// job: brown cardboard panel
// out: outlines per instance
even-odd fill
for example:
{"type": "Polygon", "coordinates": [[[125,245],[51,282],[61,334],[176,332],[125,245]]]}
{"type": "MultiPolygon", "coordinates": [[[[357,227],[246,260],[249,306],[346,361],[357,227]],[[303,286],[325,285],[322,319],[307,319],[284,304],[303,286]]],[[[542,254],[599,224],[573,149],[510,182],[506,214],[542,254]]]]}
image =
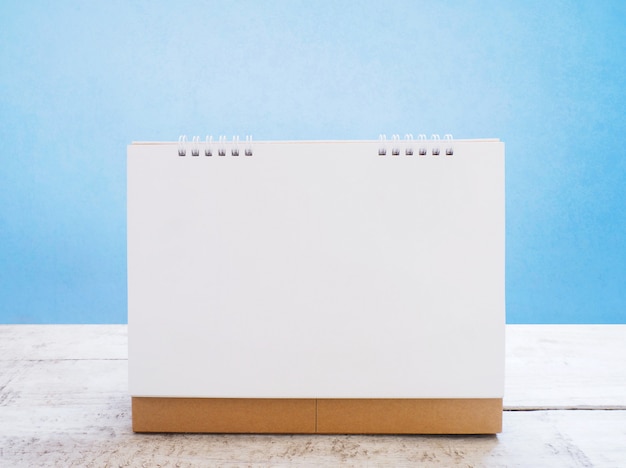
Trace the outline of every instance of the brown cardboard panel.
{"type": "Polygon", "coordinates": [[[272,399],[159,398],[132,397],[133,431],[138,432],[195,432],[218,433],[285,433],[390,434],[489,434],[502,432],[502,399],[272,399]]]}
{"type": "Polygon", "coordinates": [[[502,399],[319,399],[317,416],[317,433],[390,434],[490,434],[502,432],[502,399]]]}
{"type": "Polygon", "coordinates": [[[133,432],[196,432],[219,433],[315,433],[316,402],[314,399],[222,399],[200,398],[164,398],[132,397],[133,432]]]}

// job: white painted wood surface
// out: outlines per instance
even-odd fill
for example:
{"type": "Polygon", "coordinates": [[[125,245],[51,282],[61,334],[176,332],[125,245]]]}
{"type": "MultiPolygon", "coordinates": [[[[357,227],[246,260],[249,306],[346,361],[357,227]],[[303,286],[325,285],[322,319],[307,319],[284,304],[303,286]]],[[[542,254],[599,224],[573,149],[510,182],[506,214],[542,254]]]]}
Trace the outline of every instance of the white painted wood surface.
{"type": "Polygon", "coordinates": [[[596,407],[626,409],[626,325],[508,325],[506,336],[506,355],[505,408],[577,408],[596,407]]]}
{"type": "Polygon", "coordinates": [[[495,436],[326,436],[135,434],[131,432],[130,399],[127,392],[126,325],[0,325],[0,467],[53,466],[368,466],[513,466],[626,467],[626,326],[589,326],[585,325],[549,326],[507,326],[507,377],[503,434],[495,436]]]}

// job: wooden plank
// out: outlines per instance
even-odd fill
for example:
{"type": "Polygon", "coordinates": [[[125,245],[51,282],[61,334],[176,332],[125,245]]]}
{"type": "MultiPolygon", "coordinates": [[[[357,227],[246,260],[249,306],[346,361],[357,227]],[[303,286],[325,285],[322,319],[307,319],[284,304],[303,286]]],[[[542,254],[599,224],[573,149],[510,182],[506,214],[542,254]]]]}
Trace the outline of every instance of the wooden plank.
{"type": "Polygon", "coordinates": [[[76,326],[0,326],[0,466],[143,466],[261,465],[284,466],[326,465],[513,466],[623,466],[626,459],[626,410],[600,410],[606,405],[624,402],[624,326],[508,326],[507,400],[527,406],[548,404],[563,408],[573,403],[596,408],[591,410],[531,411],[504,411],[503,432],[496,436],[446,436],[242,435],[134,434],[131,427],[130,398],[127,392],[127,361],[119,359],[121,342],[125,340],[125,326],[121,326],[106,339],[106,330],[93,326],[83,334],[76,326]],[[47,343],[44,347],[34,348],[37,343],[47,343]]]}
{"type": "Polygon", "coordinates": [[[82,359],[127,359],[127,325],[0,325],[0,360],[82,359]]]}
{"type": "Polygon", "coordinates": [[[47,360],[45,361],[16,361],[12,363],[5,361],[0,362],[0,405],[30,409],[34,407],[59,407],[75,405],[79,407],[87,407],[100,404],[107,399],[114,396],[129,399],[127,388],[127,360],[47,360]]]}
{"type": "MultiPolygon", "coordinates": [[[[598,406],[610,408],[626,408],[626,368],[623,364],[626,360],[626,325],[506,325],[506,372],[504,404],[506,408],[522,408],[581,407],[598,406]]],[[[127,359],[127,325],[0,325],[0,361],[55,359],[127,359]]]]}
{"type": "Polygon", "coordinates": [[[112,397],[90,407],[78,403],[47,407],[41,406],[30,408],[0,407],[0,417],[3,422],[0,432],[0,457],[5,466],[229,466],[237,465],[308,466],[366,465],[375,466],[521,466],[621,466],[626,458],[626,411],[517,411],[504,413],[504,432],[496,436],[419,436],[277,435],[141,434],[133,434],[130,427],[130,407],[128,398],[112,397]]]}
{"type": "Polygon", "coordinates": [[[589,407],[626,408],[626,325],[506,325],[506,370],[504,408],[585,408],[589,407]]]}

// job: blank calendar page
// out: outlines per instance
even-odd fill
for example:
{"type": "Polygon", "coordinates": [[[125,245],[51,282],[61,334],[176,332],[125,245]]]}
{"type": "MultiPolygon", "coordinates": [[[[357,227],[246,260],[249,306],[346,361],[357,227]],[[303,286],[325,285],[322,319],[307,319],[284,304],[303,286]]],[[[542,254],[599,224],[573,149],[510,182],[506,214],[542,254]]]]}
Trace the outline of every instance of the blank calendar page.
{"type": "Polygon", "coordinates": [[[502,398],[504,374],[504,144],[496,140],[248,142],[131,144],[128,149],[128,271],[130,392],[135,396],[251,398],[502,398]]]}

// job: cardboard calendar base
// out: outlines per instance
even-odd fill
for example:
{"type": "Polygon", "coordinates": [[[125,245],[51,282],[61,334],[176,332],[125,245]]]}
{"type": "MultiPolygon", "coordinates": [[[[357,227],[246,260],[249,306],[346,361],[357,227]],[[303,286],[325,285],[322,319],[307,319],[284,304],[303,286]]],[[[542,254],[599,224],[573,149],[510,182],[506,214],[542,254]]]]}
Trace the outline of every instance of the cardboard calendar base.
{"type": "Polygon", "coordinates": [[[502,431],[502,399],[233,399],[132,397],[133,432],[243,433],[374,434],[494,434],[502,431]]]}

